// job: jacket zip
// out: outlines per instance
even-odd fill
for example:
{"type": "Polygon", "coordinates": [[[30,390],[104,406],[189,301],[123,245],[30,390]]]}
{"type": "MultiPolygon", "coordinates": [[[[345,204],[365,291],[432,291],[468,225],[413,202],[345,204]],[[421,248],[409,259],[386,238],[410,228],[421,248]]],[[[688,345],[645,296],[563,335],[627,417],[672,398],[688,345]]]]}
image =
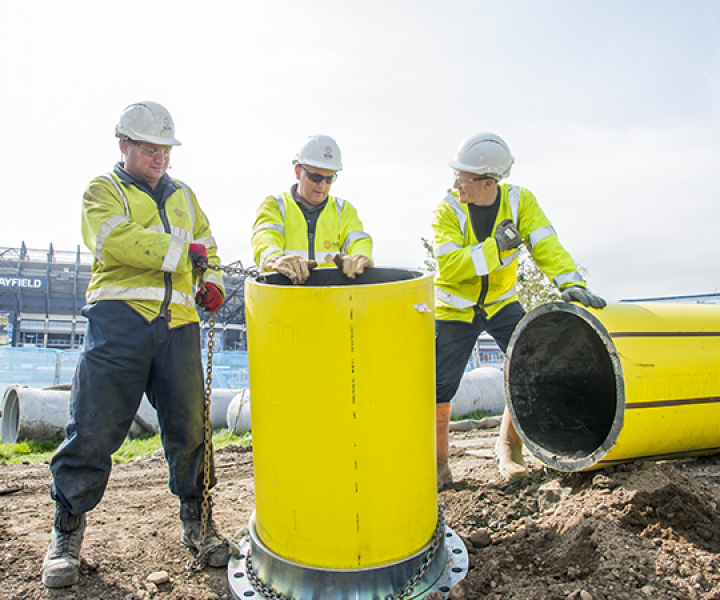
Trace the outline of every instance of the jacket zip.
{"type": "MultiPolygon", "coordinates": [[[[168,273],[164,273],[165,293],[163,302],[160,311],[160,316],[166,319],[167,323],[169,324],[171,320],[171,311],[169,310],[169,306],[172,295],[172,273],[168,273]]],[[[171,233],[171,229],[168,221],[166,215],[163,201],[163,207],[158,206],[160,216],[164,229],[166,233],[171,233]]]]}

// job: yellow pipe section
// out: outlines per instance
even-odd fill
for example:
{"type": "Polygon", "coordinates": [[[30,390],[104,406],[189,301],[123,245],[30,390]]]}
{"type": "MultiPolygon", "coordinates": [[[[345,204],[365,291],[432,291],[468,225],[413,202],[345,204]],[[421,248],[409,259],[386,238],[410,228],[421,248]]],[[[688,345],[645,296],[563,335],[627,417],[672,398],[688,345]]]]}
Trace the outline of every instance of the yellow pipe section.
{"type": "Polygon", "coordinates": [[[617,303],[599,311],[568,304],[548,304],[531,311],[518,326],[509,344],[505,378],[508,407],[519,434],[535,457],[552,467],[564,471],[588,470],[624,462],[716,453],[720,451],[720,306],[649,303],[617,303]]]}
{"type": "Polygon", "coordinates": [[[257,533],[262,542],[279,556],[307,566],[332,569],[359,569],[388,564],[408,557],[430,541],[437,523],[435,471],[434,325],[432,276],[392,269],[372,269],[373,276],[387,281],[356,286],[336,270],[322,270],[328,285],[314,286],[315,273],[306,285],[292,286],[278,274],[270,276],[267,283],[246,279],[246,310],[249,376],[252,409],[257,533]],[[410,279],[395,280],[396,270],[410,279]]]}

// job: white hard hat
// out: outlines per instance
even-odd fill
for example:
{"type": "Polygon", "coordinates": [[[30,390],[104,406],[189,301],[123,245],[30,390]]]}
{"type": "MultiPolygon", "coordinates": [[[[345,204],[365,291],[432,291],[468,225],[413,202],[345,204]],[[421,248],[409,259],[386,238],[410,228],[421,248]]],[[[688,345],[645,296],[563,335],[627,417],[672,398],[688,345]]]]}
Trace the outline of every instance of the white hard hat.
{"type": "Polygon", "coordinates": [[[494,134],[485,132],[471,136],[462,143],[457,151],[455,157],[447,163],[455,170],[490,176],[499,181],[509,176],[514,159],[508,146],[503,139],[494,134]]]}
{"type": "Polygon", "coordinates": [[[335,140],[329,136],[320,134],[311,136],[308,139],[303,145],[293,161],[293,164],[306,165],[336,171],[341,171],[343,167],[342,162],[342,154],[335,140]]]}
{"type": "Polygon", "coordinates": [[[137,141],[142,141],[159,145],[181,145],[180,141],[175,138],[175,131],[174,124],[169,112],[161,105],[154,102],[147,101],[129,105],[123,112],[115,129],[116,137],[123,139],[128,138],[137,141]]]}

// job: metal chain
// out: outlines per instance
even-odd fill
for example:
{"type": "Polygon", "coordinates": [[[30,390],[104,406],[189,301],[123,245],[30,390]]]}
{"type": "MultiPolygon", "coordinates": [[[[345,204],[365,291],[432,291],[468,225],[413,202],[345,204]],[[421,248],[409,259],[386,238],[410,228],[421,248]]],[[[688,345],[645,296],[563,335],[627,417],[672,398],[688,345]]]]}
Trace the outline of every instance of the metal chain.
{"type": "Polygon", "coordinates": [[[265,598],[272,600],[292,600],[292,598],[281,594],[269,586],[265,584],[255,572],[252,566],[251,552],[248,551],[246,555],[245,565],[248,578],[253,588],[265,598]]]}
{"type": "Polygon", "coordinates": [[[400,600],[409,596],[412,590],[422,579],[428,571],[435,557],[440,546],[440,542],[443,538],[445,531],[445,522],[444,513],[441,506],[438,504],[438,517],[436,529],[434,533],[431,545],[424,559],[415,575],[411,577],[401,591],[395,594],[385,596],[385,600],[400,600]]]}
{"type": "MultiPolygon", "coordinates": [[[[428,571],[435,558],[445,531],[445,522],[444,513],[441,506],[438,504],[438,516],[437,525],[428,551],[420,566],[416,572],[399,592],[386,596],[384,600],[401,600],[409,596],[428,571]]],[[[284,596],[263,582],[255,572],[252,566],[251,552],[247,551],[245,563],[248,579],[255,590],[267,599],[274,600],[292,600],[292,597],[284,596]]]]}
{"type": "Polygon", "coordinates": [[[212,270],[221,271],[229,275],[242,275],[249,276],[255,279],[261,278],[260,270],[256,267],[245,268],[241,267],[235,267],[227,265],[212,264],[208,264],[206,268],[212,270]]]}
{"type": "MultiPolygon", "coordinates": [[[[204,412],[203,416],[204,434],[203,479],[203,492],[201,508],[201,527],[200,536],[203,546],[195,558],[191,567],[195,570],[203,570],[207,559],[208,548],[205,543],[210,517],[210,479],[212,452],[212,431],[210,414],[212,387],[212,364],[214,352],[215,320],[215,312],[210,312],[208,327],[208,336],[207,371],[204,389],[204,412]]],[[[258,278],[259,272],[255,269],[247,269],[218,265],[208,265],[208,268],[215,270],[222,270],[230,274],[244,274],[258,278]]],[[[228,545],[229,550],[235,555],[239,553],[238,545],[218,534],[221,540],[228,545]]],[[[204,270],[199,276],[199,286],[204,288],[204,270]]]]}
{"type": "Polygon", "coordinates": [[[200,536],[203,546],[195,558],[194,565],[196,571],[204,568],[207,556],[207,547],[205,543],[209,521],[210,503],[210,485],[212,430],[211,426],[210,413],[212,386],[212,364],[214,344],[215,313],[211,311],[209,321],[208,338],[207,375],[205,380],[204,395],[204,445],[203,468],[203,492],[201,508],[201,527],[200,536]]]}

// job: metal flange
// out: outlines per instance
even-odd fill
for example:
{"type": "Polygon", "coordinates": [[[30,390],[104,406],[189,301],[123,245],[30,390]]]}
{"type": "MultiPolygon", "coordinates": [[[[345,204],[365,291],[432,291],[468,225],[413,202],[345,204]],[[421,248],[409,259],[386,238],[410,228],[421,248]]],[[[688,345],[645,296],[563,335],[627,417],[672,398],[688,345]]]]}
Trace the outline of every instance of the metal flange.
{"type": "MultiPolygon", "coordinates": [[[[280,557],[265,546],[257,536],[253,514],[248,525],[249,534],[239,543],[239,553],[231,557],[228,567],[229,586],[235,600],[268,598],[272,600],[311,600],[315,598],[338,600],[371,600],[393,596],[400,591],[421,565],[430,547],[430,543],[406,559],[374,568],[341,570],[310,567],[280,557]]],[[[420,599],[432,592],[437,591],[447,596],[452,588],[467,575],[469,563],[467,549],[460,537],[445,524],[445,530],[437,552],[421,580],[404,597],[408,599],[420,599]]]]}

